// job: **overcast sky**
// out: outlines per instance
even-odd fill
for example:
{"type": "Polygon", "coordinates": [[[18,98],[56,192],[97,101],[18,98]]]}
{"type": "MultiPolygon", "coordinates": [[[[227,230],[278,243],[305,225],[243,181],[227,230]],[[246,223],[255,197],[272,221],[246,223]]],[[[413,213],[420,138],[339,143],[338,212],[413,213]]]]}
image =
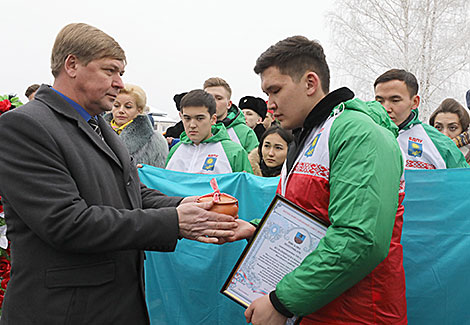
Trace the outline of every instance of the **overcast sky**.
{"type": "Polygon", "coordinates": [[[8,1],[2,0],[1,4],[0,33],[0,94],[16,93],[26,103],[24,92],[29,85],[35,83],[54,83],[50,70],[50,54],[56,35],[63,26],[73,22],[84,22],[100,28],[118,41],[125,51],[128,63],[123,81],[140,85],[147,92],[148,104],[169,113],[173,117],[177,116],[173,100],[174,94],[202,87],[203,81],[212,76],[220,76],[230,84],[233,91],[232,99],[237,105],[240,98],[246,95],[265,97],[261,91],[259,77],[253,73],[253,68],[257,57],[272,44],[289,36],[302,35],[315,39],[325,46],[327,57],[329,32],[323,17],[327,11],[332,9],[333,1],[303,0],[299,1],[263,0],[214,1],[210,0],[186,1],[139,1],[107,0],[57,1],[53,0],[33,1],[20,0],[8,1]]]}

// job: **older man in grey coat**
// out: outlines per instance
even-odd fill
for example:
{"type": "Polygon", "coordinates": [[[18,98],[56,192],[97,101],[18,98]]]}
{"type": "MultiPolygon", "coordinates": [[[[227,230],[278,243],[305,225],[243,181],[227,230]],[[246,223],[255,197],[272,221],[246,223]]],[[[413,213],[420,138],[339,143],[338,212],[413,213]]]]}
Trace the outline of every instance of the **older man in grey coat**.
{"type": "Polygon", "coordinates": [[[208,211],[212,204],[197,204],[193,198],[168,197],[140,183],[135,165],[118,136],[98,114],[111,110],[114,99],[123,85],[121,78],[125,64],[125,54],[116,41],[100,30],[85,24],[69,24],[58,35],[52,52],[51,65],[55,80],[53,86],[42,85],[33,101],[0,117],[0,191],[3,201],[11,248],[12,272],[4,303],[0,324],[149,324],[143,289],[143,250],[173,251],[180,237],[211,243],[235,240],[241,230],[234,218],[208,211]]]}

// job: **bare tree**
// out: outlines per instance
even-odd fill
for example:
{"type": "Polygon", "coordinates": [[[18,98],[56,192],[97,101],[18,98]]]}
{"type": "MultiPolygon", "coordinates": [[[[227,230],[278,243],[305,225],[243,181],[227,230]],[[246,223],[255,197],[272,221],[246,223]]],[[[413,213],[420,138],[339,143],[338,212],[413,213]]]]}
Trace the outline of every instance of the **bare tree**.
{"type": "Polygon", "coordinates": [[[336,0],[335,11],[328,14],[336,56],[332,61],[332,71],[341,82],[347,84],[360,96],[367,99],[373,98],[373,82],[381,74],[390,68],[399,68],[407,70],[415,74],[419,82],[421,99],[420,115],[422,120],[426,120],[443,99],[452,97],[464,103],[465,93],[470,87],[470,41],[469,2],[465,0],[336,0]]]}

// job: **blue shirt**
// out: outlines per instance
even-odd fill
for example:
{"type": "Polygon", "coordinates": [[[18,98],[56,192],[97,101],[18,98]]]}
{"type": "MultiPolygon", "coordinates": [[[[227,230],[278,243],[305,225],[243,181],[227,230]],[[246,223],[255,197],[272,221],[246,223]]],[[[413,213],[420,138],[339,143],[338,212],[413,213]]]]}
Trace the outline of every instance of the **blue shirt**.
{"type": "Polygon", "coordinates": [[[80,105],[66,96],[60,92],[51,87],[52,91],[53,90],[66,100],[85,120],[87,122],[93,117],[80,105]]]}

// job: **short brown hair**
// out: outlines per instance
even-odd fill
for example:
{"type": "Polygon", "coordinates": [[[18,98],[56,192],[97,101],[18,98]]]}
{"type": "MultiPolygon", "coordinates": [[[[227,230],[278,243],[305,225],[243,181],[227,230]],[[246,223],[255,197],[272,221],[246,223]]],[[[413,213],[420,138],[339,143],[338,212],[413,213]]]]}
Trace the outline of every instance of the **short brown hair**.
{"type": "Polygon", "coordinates": [[[452,98],[447,98],[440,104],[438,108],[434,111],[430,117],[429,122],[430,126],[434,126],[435,119],[439,113],[455,113],[459,118],[459,122],[464,132],[468,129],[470,122],[470,117],[466,109],[458,102],[452,98]]]}
{"type": "Polygon", "coordinates": [[[220,86],[224,88],[225,88],[229,95],[229,99],[231,98],[232,92],[231,88],[227,82],[223,79],[219,77],[211,77],[204,82],[203,87],[205,89],[211,87],[215,87],[220,86]]]}
{"type": "Polygon", "coordinates": [[[138,86],[131,84],[125,84],[124,88],[120,90],[119,94],[126,94],[132,96],[135,100],[137,108],[139,112],[139,113],[143,113],[145,111],[147,99],[146,94],[142,88],[138,86]]]}
{"type": "Polygon", "coordinates": [[[298,82],[307,71],[313,71],[318,75],[322,85],[322,89],[325,93],[329,93],[330,72],[322,46],[317,41],[311,40],[303,36],[292,36],[278,42],[267,49],[257,60],[254,68],[255,74],[261,74],[270,67],[277,67],[282,74],[289,75],[294,81],[298,82]]]}
{"type": "Polygon", "coordinates": [[[32,84],[34,85],[29,86],[26,91],[25,94],[26,97],[29,98],[31,94],[32,94],[38,90],[40,86],[39,84],[32,84]]]}
{"type": "Polygon", "coordinates": [[[374,89],[379,83],[383,83],[395,80],[403,81],[407,87],[408,91],[410,95],[410,98],[418,94],[418,82],[416,78],[412,73],[402,69],[392,69],[387,71],[381,75],[375,80],[374,85],[374,89]]]}
{"type": "Polygon", "coordinates": [[[180,106],[180,112],[183,113],[185,107],[206,107],[208,110],[210,116],[216,114],[216,103],[214,98],[212,95],[201,89],[196,89],[189,92],[181,99],[180,106]]]}
{"type": "Polygon", "coordinates": [[[111,58],[121,60],[125,63],[126,59],[124,51],[120,46],[113,38],[97,28],[83,23],[73,23],[64,27],[57,36],[52,50],[51,61],[51,69],[54,77],[58,76],[65,62],[66,58],[70,55],[75,55],[82,63],[86,65],[93,60],[105,58],[111,58]]]}

